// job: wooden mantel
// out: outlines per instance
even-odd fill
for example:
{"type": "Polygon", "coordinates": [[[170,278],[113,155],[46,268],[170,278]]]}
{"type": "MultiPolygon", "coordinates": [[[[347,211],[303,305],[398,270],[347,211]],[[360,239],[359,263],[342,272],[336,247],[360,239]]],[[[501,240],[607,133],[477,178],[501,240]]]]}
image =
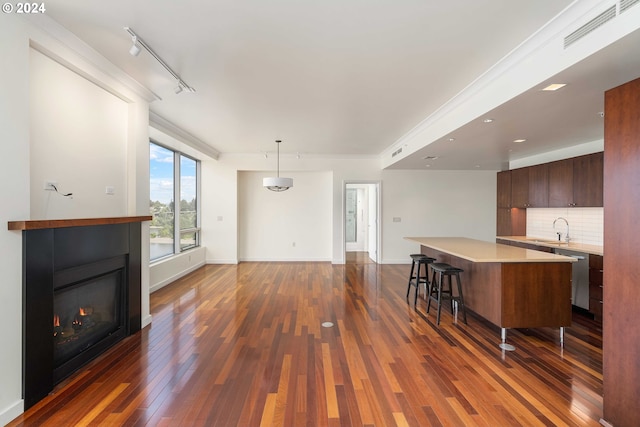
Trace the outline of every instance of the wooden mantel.
{"type": "Polygon", "coordinates": [[[131,216],[119,217],[97,218],[68,219],[46,220],[34,220],[12,221],[8,221],[8,230],[13,231],[18,231],[44,229],[87,226],[102,225],[118,224],[149,221],[153,220],[151,215],[145,216],[131,216]]]}

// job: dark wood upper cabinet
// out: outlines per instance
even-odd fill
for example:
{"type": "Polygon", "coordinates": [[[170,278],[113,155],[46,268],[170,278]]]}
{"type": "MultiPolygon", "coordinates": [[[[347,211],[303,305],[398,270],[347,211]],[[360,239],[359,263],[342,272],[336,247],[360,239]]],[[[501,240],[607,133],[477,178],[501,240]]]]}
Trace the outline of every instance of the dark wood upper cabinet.
{"type": "Polygon", "coordinates": [[[592,154],[549,163],[549,186],[548,207],[603,207],[603,152],[592,154]]]}
{"type": "Polygon", "coordinates": [[[511,205],[514,207],[522,208],[527,207],[529,199],[529,173],[528,168],[511,169],[511,205]]]}
{"type": "Polygon", "coordinates": [[[512,207],[522,208],[541,207],[548,207],[548,175],[547,164],[539,165],[511,170],[511,203],[512,207]]]}
{"type": "Polygon", "coordinates": [[[539,208],[544,207],[548,207],[548,165],[545,164],[538,165],[529,167],[529,207],[539,208]]]}
{"type": "Polygon", "coordinates": [[[577,157],[573,159],[573,180],[574,206],[583,207],[603,207],[603,175],[604,155],[603,151],[589,155],[577,157]]]}
{"type": "Polygon", "coordinates": [[[548,207],[567,207],[572,205],[574,199],[573,196],[573,159],[567,159],[565,160],[556,161],[548,164],[549,182],[548,207]]]}

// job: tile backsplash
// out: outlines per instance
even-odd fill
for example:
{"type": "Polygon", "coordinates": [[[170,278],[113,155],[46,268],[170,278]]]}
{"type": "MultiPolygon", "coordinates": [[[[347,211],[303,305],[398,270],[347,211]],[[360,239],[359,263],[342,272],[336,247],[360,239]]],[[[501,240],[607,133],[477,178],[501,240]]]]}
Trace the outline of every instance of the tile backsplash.
{"type": "Polygon", "coordinates": [[[572,242],[596,245],[603,245],[603,208],[531,208],[527,209],[527,236],[548,239],[557,239],[556,231],[562,233],[562,239],[565,240],[566,226],[564,221],[558,221],[554,231],[553,223],[556,218],[561,217],[566,219],[569,224],[569,234],[572,242]]]}

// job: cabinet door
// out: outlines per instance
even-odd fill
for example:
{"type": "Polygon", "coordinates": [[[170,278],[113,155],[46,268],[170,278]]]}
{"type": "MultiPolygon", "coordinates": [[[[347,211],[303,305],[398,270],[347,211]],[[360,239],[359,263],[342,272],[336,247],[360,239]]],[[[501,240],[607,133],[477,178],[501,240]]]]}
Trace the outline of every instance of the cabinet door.
{"type": "Polygon", "coordinates": [[[497,208],[497,219],[496,236],[522,236],[526,235],[526,209],[497,208]]]}
{"type": "Polygon", "coordinates": [[[542,164],[540,165],[534,166],[527,168],[529,172],[528,193],[528,203],[527,207],[541,208],[548,207],[548,164],[542,164]]]}
{"type": "Polygon", "coordinates": [[[511,171],[503,171],[497,173],[497,208],[511,208],[511,171]]]}
{"type": "Polygon", "coordinates": [[[511,170],[511,203],[512,207],[521,208],[527,207],[529,203],[529,168],[520,168],[511,170]]]}
{"type": "Polygon", "coordinates": [[[549,181],[548,206],[551,207],[564,207],[573,206],[574,201],[573,198],[573,158],[549,163],[548,167],[549,181]]]}
{"type": "Polygon", "coordinates": [[[573,159],[574,165],[573,169],[574,193],[574,206],[583,207],[603,207],[603,161],[604,159],[603,152],[598,152],[590,155],[577,157],[573,159]]]}
{"type": "Polygon", "coordinates": [[[496,236],[510,236],[514,234],[512,234],[511,213],[510,214],[511,209],[507,208],[503,208],[497,207],[497,215],[496,236]]]}

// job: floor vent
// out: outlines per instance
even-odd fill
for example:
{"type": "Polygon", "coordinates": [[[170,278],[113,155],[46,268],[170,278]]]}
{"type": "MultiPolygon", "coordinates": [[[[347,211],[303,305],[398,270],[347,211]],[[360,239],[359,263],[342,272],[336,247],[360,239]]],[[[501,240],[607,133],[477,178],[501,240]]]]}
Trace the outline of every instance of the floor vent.
{"type": "Polygon", "coordinates": [[[392,158],[401,153],[402,152],[402,148],[399,148],[399,149],[393,152],[392,154],[392,158]]]}
{"type": "Polygon", "coordinates": [[[639,3],[640,3],[640,0],[621,0],[620,3],[620,13],[622,13],[624,12],[633,6],[639,3]]]}
{"type": "MultiPolygon", "coordinates": [[[[616,17],[616,5],[613,5],[602,13],[572,33],[565,37],[564,42],[564,47],[565,49],[572,44],[585,36],[604,24],[612,19],[616,17]]],[[[635,0],[636,3],[639,0],[635,0]]]]}

